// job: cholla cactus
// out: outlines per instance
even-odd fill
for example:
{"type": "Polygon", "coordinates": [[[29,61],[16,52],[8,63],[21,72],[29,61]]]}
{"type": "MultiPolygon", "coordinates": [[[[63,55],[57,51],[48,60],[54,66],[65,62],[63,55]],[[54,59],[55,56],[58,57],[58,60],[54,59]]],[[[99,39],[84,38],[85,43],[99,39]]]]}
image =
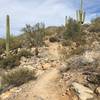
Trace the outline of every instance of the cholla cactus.
{"type": "Polygon", "coordinates": [[[76,11],[77,21],[81,24],[83,24],[85,20],[85,13],[83,9],[83,0],[81,0],[81,5],[80,10],[78,10],[76,11]]]}
{"type": "Polygon", "coordinates": [[[8,14],[6,17],[6,51],[7,55],[9,55],[10,45],[10,18],[8,14]]]}

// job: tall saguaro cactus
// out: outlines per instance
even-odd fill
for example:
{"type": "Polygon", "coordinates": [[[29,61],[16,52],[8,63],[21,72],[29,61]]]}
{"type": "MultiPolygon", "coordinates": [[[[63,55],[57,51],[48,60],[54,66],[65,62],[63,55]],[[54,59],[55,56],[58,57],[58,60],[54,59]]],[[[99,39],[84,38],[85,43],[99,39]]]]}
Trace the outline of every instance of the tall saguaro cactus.
{"type": "Polygon", "coordinates": [[[65,28],[67,24],[68,19],[67,21],[67,16],[65,16],[65,28]]]}
{"type": "Polygon", "coordinates": [[[83,24],[85,20],[85,13],[83,9],[83,0],[81,0],[81,4],[80,9],[76,11],[77,21],[81,24],[83,24]]]}
{"type": "Polygon", "coordinates": [[[7,55],[9,55],[10,45],[10,18],[8,14],[6,17],[6,51],[7,55]]]}

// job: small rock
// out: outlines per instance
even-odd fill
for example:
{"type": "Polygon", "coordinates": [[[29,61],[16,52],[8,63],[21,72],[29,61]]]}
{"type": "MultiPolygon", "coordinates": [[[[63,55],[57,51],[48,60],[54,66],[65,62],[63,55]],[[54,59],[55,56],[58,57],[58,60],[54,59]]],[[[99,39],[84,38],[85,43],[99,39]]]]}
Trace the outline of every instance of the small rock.
{"type": "Polygon", "coordinates": [[[49,63],[45,63],[47,64],[42,65],[43,70],[49,69],[51,66],[51,64],[49,63]]]}
{"type": "Polygon", "coordinates": [[[23,57],[21,57],[21,62],[26,62],[27,60],[27,58],[23,57]]]}
{"type": "Polygon", "coordinates": [[[18,48],[18,52],[22,51],[21,50],[21,48],[18,48]]]}
{"type": "Polygon", "coordinates": [[[34,70],[35,68],[31,65],[25,65],[22,67],[27,68],[31,70],[34,70]]]}
{"type": "Polygon", "coordinates": [[[31,48],[31,52],[33,52],[34,54],[35,48],[31,48]]]}

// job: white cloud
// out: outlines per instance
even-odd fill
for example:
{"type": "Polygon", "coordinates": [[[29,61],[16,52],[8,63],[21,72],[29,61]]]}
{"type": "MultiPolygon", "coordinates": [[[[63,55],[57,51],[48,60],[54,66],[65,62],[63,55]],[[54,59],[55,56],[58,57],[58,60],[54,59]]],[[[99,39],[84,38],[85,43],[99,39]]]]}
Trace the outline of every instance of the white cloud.
{"type": "MultiPolygon", "coordinates": [[[[77,0],[0,0],[0,35],[4,33],[5,33],[5,20],[6,14],[9,14],[11,18],[11,27],[12,33],[19,33],[21,28],[26,24],[28,23],[29,24],[34,24],[39,21],[43,21],[47,24],[45,25],[59,25],[64,24],[64,18],[67,14],[67,16],[71,16],[75,18],[75,12],[76,10],[79,6],[79,1],[77,0]]],[[[85,3],[86,9],[91,7],[95,1],[95,0],[91,0],[91,2],[90,4],[89,2],[90,0],[85,0],[85,3]],[[87,4],[89,5],[86,5],[87,4]]],[[[89,18],[86,19],[89,20],[89,18]]],[[[97,1],[99,0],[96,0],[97,1]]]]}

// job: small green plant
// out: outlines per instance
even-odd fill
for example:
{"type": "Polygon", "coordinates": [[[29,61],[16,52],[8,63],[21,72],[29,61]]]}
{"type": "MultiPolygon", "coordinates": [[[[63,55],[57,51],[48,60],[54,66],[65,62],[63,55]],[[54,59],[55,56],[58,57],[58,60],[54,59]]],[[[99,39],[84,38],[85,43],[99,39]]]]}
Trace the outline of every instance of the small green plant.
{"type": "Polygon", "coordinates": [[[23,84],[29,81],[30,80],[37,78],[35,76],[35,72],[31,70],[30,70],[27,68],[18,68],[13,70],[12,70],[9,72],[3,75],[2,76],[1,84],[7,86],[11,85],[18,86],[23,84]]]}
{"type": "Polygon", "coordinates": [[[9,15],[7,15],[6,20],[6,52],[8,56],[10,52],[9,53],[10,49],[10,19],[9,15]]]}

